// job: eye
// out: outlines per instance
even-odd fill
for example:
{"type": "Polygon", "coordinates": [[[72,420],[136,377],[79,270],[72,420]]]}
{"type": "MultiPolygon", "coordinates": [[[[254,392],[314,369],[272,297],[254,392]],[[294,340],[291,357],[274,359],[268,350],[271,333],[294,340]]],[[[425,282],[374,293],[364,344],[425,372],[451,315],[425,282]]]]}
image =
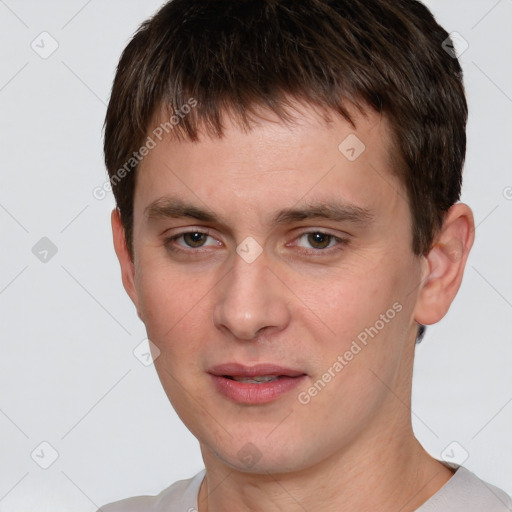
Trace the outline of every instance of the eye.
{"type": "Polygon", "coordinates": [[[302,233],[296,240],[298,241],[297,245],[302,248],[307,249],[311,248],[314,250],[303,251],[309,253],[322,252],[331,252],[331,250],[338,250],[349,244],[349,240],[335,236],[326,232],[318,231],[302,233]]]}
{"type": "Polygon", "coordinates": [[[172,250],[191,249],[195,249],[210,246],[220,245],[220,242],[211,237],[209,233],[196,230],[174,235],[165,239],[165,244],[168,249],[172,250]],[[213,243],[206,243],[210,237],[213,243]],[[177,243],[181,240],[184,243],[177,243]]]}

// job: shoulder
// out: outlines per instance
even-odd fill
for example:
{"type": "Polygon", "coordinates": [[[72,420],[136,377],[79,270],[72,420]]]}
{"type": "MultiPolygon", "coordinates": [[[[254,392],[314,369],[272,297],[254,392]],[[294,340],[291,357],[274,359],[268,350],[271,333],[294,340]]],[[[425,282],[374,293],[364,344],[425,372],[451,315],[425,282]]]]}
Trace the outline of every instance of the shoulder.
{"type": "Polygon", "coordinates": [[[138,496],[125,499],[104,505],[96,512],[156,512],[178,510],[181,512],[196,512],[198,491],[205,474],[204,469],[192,478],[177,481],[165,489],[155,496],[138,496]]]}
{"type": "Polygon", "coordinates": [[[417,510],[417,512],[456,512],[463,510],[466,512],[503,512],[512,511],[512,500],[504,491],[482,480],[469,470],[461,466],[456,471],[452,477],[436,494],[417,510]]]}

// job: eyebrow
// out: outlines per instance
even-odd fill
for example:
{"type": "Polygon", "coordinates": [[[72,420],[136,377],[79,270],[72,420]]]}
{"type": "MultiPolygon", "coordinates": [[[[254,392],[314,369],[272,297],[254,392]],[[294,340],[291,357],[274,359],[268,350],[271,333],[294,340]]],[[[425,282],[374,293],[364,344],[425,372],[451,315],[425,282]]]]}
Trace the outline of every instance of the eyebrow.
{"type": "MultiPolygon", "coordinates": [[[[374,212],[369,209],[338,201],[330,201],[326,202],[313,202],[307,203],[303,206],[283,209],[276,213],[271,220],[271,225],[280,225],[300,221],[316,219],[323,219],[338,222],[350,222],[356,224],[370,223],[375,217],[374,212]]],[[[148,219],[183,218],[190,218],[203,222],[214,223],[225,226],[225,222],[212,211],[206,208],[202,208],[177,198],[163,197],[154,201],[145,208],[144,213],[148,219]]]]}
{"type": "Polygon", "coordinates": [[[355,224],[361,224],[368,223],[375,217],[371,210],[354,205],[337,201],[332,202],[308,203],[304,206],[297,208],[292,208],[284,209],[277,213],[272,222],[277,225],[299,221],[314,219],[323,219],[338,222],[351,222],[355,224]]]}

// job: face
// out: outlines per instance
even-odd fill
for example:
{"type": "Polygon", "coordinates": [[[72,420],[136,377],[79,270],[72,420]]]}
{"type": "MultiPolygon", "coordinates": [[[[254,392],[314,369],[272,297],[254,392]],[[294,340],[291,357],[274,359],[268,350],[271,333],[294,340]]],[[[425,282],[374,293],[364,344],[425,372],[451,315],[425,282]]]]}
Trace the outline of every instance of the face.
{"type": "Polygon", "coordinates": [[[159,143],[144,160],[138,174],[134,206],[134,265],[125,284],[156,348],[155,366],[164,388],[178,415],[200,442],[203,454],[239,471],[280,472],[306,469],[358,444],[371,444],[386,428],[408,422],[409,411],[395,396],[408,400],[416,326],[414,312],[423,261],[412,254],[411,216],[403,187],[393,175],[389,129],[386,120],[376,115],[356,118],[356,129],[338,117],[328,124],[314,112],[302,111],[292,126],[268,116],[246,134],[226,116],[223,139],[203,137],[197,142],[169,140],[159,143]]]}

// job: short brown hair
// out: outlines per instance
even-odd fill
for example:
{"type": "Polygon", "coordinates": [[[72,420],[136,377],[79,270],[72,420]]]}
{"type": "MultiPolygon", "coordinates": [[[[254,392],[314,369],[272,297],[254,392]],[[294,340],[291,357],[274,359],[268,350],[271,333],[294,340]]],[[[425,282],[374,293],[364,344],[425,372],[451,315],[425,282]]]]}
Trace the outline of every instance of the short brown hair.
{"type": "Polygon", "coordinates": [[[195,103],[172,129],[173,136],[197,141],[200,128],[221,137],[223,132],[222,117],[229,110],[243,126],[250,128],[252,115],[258,107],[269,108],[285,120],[289,119],[290,98],[338,113],[354,125],[346,107],[353,104],[363,112],[368,108],[386,116],[392,129],[395,159],[399,163],[394,170],[404,185],[412,214],[413,252],[417,255],[427,255],[448,209],[460,198],[466,143],[467,106],[459,61],[442,47],[450,37],[423,4],[414,0],[171,0],[140,27],[121,55],[105,120],[104,152],[106,165],[125,231],[127,245],[133,259],[133,205],[138,159],[132,156],[144,144],[154,117],[163,107],[170,115],[183,112],[192,98],[195,103]]]}

